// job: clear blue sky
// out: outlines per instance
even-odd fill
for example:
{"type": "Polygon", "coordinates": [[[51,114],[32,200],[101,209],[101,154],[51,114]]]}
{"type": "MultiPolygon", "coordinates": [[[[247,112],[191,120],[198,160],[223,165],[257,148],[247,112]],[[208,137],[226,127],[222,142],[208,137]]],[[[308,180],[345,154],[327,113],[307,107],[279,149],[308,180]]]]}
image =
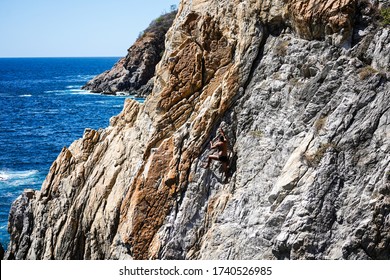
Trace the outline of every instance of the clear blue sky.
{"type": "Polygon", "coordinates": [[[129,47],[133,44],[140,32],[146,28],[151,21],[165,12],[169,12],[172,5],[179,5],[179,0],[0,0],[0,57],[52,57],[93,56],[125,56],[129,47]]]}

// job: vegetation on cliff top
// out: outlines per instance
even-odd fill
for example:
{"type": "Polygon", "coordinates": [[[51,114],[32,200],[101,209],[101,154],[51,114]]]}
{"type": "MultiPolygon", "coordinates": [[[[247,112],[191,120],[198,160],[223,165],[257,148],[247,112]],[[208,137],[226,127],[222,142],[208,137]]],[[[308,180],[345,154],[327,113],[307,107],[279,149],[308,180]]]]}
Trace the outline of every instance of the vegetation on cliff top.
{"type": "Polygon", "coordinates": [[[384,26],[389,25],[390,25],[390,7],[386,7],[388,8],[382,8],[380,12],[381,12],[381,15],[382,21],[381,21],[384,26]]]}
{"type": "Polygon", "coordinates": [[[175,8],[171,8],[171,12],[163,14],[159,17],[152,21],[149,25],[144,31],[140,32],[139,37],[140,38],[146,34],[149,33],[165,34],[171,26],[174,19],[177,13],[177,11],[176,6],[175,8]]]}

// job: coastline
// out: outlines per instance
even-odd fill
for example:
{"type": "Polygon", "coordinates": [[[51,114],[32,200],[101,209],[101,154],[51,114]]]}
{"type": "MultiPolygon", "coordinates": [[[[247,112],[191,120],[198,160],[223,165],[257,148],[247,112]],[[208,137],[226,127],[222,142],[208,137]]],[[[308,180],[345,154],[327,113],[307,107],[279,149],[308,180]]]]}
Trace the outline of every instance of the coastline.
{"type": "Polygon", "coordinates": [[[98,128],[108,126],[110,118],[122,110],[125,97],[137,99],[133,96],[106,96],[92,93],[80,89],[84,83],[99,72],[109,68],[117,61],[117,57],[107,58],[78,57],[70,58],[52,57],[48,58],[0,58],[0,83],[2,87],[0,105],[2,109],[2,122],[0,126],[0,138],[2,148],[0,168],[1,206],[0,236],[2,245],[6,249],[9,238],[7,231],[8,215],[11,204],[22,192],[26,188],[40,189],[52,163],[60,152],[63,146],[67,146],[82,136],[86,127],[98,128]],[[81,117],[77,117],[78,114],[86,114],[81,117]],[[89,64],[97,62],[96,66],[89,64]],[[78,67],[81,62],[82,68],[78,67]]]}

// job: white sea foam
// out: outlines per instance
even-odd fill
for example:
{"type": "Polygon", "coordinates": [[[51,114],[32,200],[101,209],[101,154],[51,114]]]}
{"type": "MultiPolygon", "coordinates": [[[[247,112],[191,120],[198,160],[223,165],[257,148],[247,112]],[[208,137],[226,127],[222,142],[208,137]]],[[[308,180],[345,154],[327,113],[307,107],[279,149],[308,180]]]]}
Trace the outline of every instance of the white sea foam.
{"type": "Polygon", "coordinates": [[[32,97],[32,95],[30,94],[26,94],[22,95],[19,95],[19,97],[32,97]]]}
{"type": "Polygon", "coordinates": [[[5,170],[1,170],[0,173],[0,180],[2,181],[15,180],[19,179],[23,179],[35,176],[40,171],[36,170],[19,171],[5,170]]]}
{"type": "Polygon", "coordinates": [[[70,85],[65,87],[68,89],[80,89],[80,86],[78,85],[70,85]]]}
{"type": "Polygon", "coordinates": [[[90,79],[96,76],[94,75],[77,75],[78,78],[85,79],[90,79]]]}
{"type": "Polygon", "coordinates": [[[70,82],[76,83],[79,82],[85,82],[93,78],[95,76],[93,75],[72,75],[68,76],[65,76],[65,81],[70,82]]]}
{"type": "Polygon", "coordinates": [[[67,90],[72,94],[76,94],[89,95],[87,94],[95,95],[95,93],[93,93],[90,91],[86,90],[74,89],[69,89],[71,90],[67,90]]]}
{"type": "Polygon", "coordinates": [[[70,94],[68,89],[66,90],[57,90],[45,91],[45,93],[53,94],[57,96],[65,95],[70,94]]]}
{"type": "Polygon", "coordinates": [[[87,91],[79,89],[76,89],[80,87],[76,87],[70,86],[72,87],[65,87],[68,89],[62,90],[55,90],[43,91],[46,93],[50,93],[54,94],[58,96],[59,95],[77,94],[86,94],[83,92],[87,92],[87,91]]]}

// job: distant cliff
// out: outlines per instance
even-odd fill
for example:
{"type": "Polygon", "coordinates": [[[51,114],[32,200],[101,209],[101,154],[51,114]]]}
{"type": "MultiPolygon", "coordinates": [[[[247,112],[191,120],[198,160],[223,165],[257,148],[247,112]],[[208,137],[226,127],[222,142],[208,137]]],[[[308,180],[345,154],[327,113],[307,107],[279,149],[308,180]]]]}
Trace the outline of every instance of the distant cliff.
{"type": "Polygon", "coordinates": [[[109,127],[98,131],[87,129],[83,137],[61,152],[39,191],[27,190],[14,203],[11,209],[9,225],[11,240],[5,257],[10,259],[390,259],[390,28],[383,20],[383,11],[387,11],[388,1],[339,0],[252,0],[240,1],[183,0],[167,37],[164,54],[156,69],[153,90],[143,105],[129,99],[119,115],[111,118],[109,127]],[[223,127],[229,142],[229,176],[225,179],[218,162],[213,162],[208,170],[202,166],[211,152],[209,142],[216,136],[218,127],[223,127]]]}
{"type": "Polygon", "coordinates": [[[97,93],[112,94],[132,94],[142,96],[146,96],[152,91],[153,85],[153,78],[155,71],[155,67],[160,60],[165,49],[165,34],[171,26],[176,15],[177,11],[173,11],[163,15],[153,21],[146,30],[142,32],[137,40],[128,50],[127,56],[121,59],[114,65],[112,69],[105,72],[95,77],[81,88],[97,93]]]}

